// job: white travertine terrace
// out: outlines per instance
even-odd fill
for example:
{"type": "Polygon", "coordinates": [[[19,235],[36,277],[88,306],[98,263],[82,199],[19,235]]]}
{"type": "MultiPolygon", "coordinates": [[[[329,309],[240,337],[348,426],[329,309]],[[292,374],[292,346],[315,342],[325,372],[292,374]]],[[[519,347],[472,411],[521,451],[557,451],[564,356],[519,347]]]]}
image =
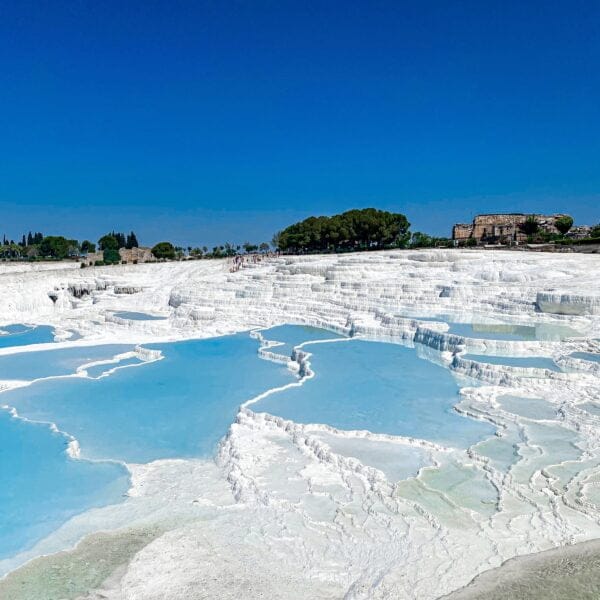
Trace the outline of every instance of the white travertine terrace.
{"type": "MultiPolygon", "coordinates": [[[[587,403],[600,401],[600,366],[568,356],[574,352],[600,350],[600,256],[545,253],[429,250],[279,258],[266,260],[231,274],[227,261],[201,261],[80,269],[73,265],[0,265],[0,312],[4,323],[35,323],[55,325],[61,341],[43,348],[113,341],[138,343],[213,336],[286,323],[309,324],[343,334],[406,344],[466,379],[456,411],[497,425],[497,435],[466,450],[443,447],[426,440],[390,436],[364,431],[338,431],[321,424],[303,425],[255,411],[249,398],[221,444],[216,464],[201,460],[159,461],[146,465],[128,465],[134,482],[125,502],[77,516],[29,552],[0,564],[2,574],[37,556],[73,546],[87,533],[160,524],[165,532],[134,555],[124,571],[106,583],[101,593],[112,600],[182,598],[437,598],[467,584],[474,576],[515,556],[600,537],[600,415],[584,410],[587,403]],[[418,319],[442,314],[476,322],[565,325],[582,332],[582,337],[543,341],[476,340],[449,334],[446,322],[418,319]],[[357,445],[374,444],[387,456],[397,448],[415,447],[427,454],[429,463],[412,479],[390,482],[376,460],[366,465],[356,458],[335,453],[325,441],[335,435],[357,445]],[[564,372],[479,363],[463,356],[485,352],[509,356],[546,356],[564,368],[564,372]],[[508,396],[542,399],[555,410],[555,418],[530,419],[505,410],[502,398],[508,396]],[[152,312],[169,318],[155,321],[128,321],[112,314],[119,310],[152,312]],[[69,331],[77,331],[83,338],[69,343],[69,331]]],[[[294,361],[277,353],[277,346],[264,341],[262,358],[288,363],[302,377],[311,377],[310,343],[294,352],[294,361]]]]}

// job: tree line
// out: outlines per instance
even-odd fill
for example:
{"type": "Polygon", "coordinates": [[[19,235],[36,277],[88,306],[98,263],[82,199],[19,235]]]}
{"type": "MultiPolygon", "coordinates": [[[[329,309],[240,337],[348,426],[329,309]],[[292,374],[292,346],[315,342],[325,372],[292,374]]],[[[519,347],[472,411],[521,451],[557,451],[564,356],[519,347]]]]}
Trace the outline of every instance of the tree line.
{"type": "MultiPolygon", "coordinates": [[[[173,245],[170,241],[159,242],[151,248],[152,255],[158,260],[166,260],[226,258],[245,253],[266,253],[272,249],[286,253],[339,252],[393,248],[449,247],[454,243],[448,238],[431,236],[425,233],[409,231],[410,225],[405,215],[371,208],[350,210],[333,216],[312,216],[287,227],[275,235],[271,244],[264,242],[257,244],[246,241],[242,244],[225,243],[211,248],[173,245]]],[[[97,248],[103,254],[95,262],[99,264],[115,264],[121,262],[120,248],[130,249],[140,247],[135,232],[123,233],[114,230],[102,236],[96,243],[89,240],[78,241],[61,236],[46,236],[39,232],[23,234],[20,243],[3,236],[0,257],[10,260],[65,259],[95,253],[97,248]]],[[[559,233],[552,234],[542,230],[535,216],[531,214],[521,226],[529,240],[565,243],[569,241],[565,236],[573,226],[573,219],[567,215],[556,219],[555,225],[559,233]]],[[[589,242],[600,241],[600,224],[591,227],[589,242]]]]}
{"type": "Polygon", "coordinates": [[[404,214],[384,211],[373,208],[349,210],[343,213],[331,216],[310,217],[294,224],[277,233],[273,239],[273,245],[283,252],[301,253],[308,252],[333,252],[406,247],[410,240],[409,228],[410,224],[404,214]]]}
{"type": "MultiPolygon", "coordinates": [[[[44,259],[62,260],[68,258],[74,258],[91,253],[96,252],[96,244],[88,240],[79,241],[74,239],[69,239],[63,236],[55,235],[45,235],[40,232],[23,234],[21,241],[8,240],[4,234],[0,251],[0,255],[5,259],[27,259],[31,260],[44,259]]],[[[118,256],[118,249],[138,247],[137,237],[133,231],[128,234],[113,231],[102,238],[99,242],[105,238],[110,237],[113,241],[108,244],[117,249],[118,256]]],[[[114,263],[118,261],[113,253],[110,257],[114,263]]]]}
{"type": "MultiPolygon", "coordinates": [[[[98,265],[121,263],[120,249],[139,248],[138,238],[133,230],[128,234],[114,230],[102,236],[96,243],[86,239],[82,241],[54,235],[45,235],[40,232],[24,234],[20,242],[7,239],[4,234],[0,248],[0,258],[7,260],[63,260],[69,258],[77,258],[95,253],[97,250],[103,254],[99,257],[95,257],[94,263],[98,265]]],[[[259,252],[264,253],[270,250],[270,245],[265,242],[258,244],[247,242],[240,244],[225,243],[210,249],[206,246],[198,247],[189,246],[185,247],[174,245],[168,241],[156,243],[150,250],[156,260],[180,260],[184,258],[221,258],[232,257],[243,252],[250,253],[259,252]]]]}

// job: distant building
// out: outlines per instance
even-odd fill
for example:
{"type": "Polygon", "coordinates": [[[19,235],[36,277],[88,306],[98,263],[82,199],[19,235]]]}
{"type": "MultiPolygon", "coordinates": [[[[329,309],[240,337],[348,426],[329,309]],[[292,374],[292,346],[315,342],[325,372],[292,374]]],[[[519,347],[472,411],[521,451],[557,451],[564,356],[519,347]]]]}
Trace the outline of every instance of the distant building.
{"type": "MultiPolygon", "coordinates": [[[[477,215],[471,224],[455,224],[452,233],[452,238],[457,245],[467,243],[468,240],[473,240],[477,244],[496,244],[500,243],[509,244],[516,244],[527,241],[527,235],[523,230],[524,223],[531,215],[523,213],[512,213],[508,214],[487,214],[477,215]]],[[[536,214],[535,217],[541,232],[554,234],[559,233],[555,226],[556,220],[563,214],[547,215],[536,214]]]]}
{"type": "MultiPolygon", "coordinates": [[[[124,248],[119,248],[120,261],[129,264],[151,262],[157,261],[149,247],[135,247],[130,249],[124,248]]],[[[88,266],[94,265],[96,262],[100,262],[104,260],[104,256],[102,251],[88,253],[81,257],[81,262],[88,266]]]]}
{"type": "Polygon", "coordinates": [[[95,264],[96,262],[103,261],[103,254],[102,250],[97,252],[89,252],[86,254],[81,256],[81,262],[86,265],[90,266],[95,264]]]}
{"type": "Polygon", "coordinates": [[[566,235],[566,237],[574,239],[590,238],[592,226],[581,225],[579,226],[573,226],[566,235]]]}
{"type": "Polygon", "coordinates": [[[149,247],[134,247],[130,249],[122,248],[119,249],[119,253],[122,261],[131,264],[136,263],[155,262],[156,260],[149,247]]]}

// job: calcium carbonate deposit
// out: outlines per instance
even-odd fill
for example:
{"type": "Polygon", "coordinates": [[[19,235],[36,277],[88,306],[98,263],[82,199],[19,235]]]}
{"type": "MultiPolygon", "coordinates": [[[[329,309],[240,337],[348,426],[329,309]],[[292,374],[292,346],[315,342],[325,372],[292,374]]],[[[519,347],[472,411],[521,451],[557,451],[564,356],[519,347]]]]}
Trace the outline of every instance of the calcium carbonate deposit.
{"type": "Polygon", "coordinates": [[[212,260],[79,269],[77,264],[0,266],[0,396],[5,428],[0,484],[8,491],[5,505],[17,498],[10,486],[38,485],[35,493],[23,494],[0,542],[0,598],[9,600],[68,599],[153,600],[215,598],[398,598],[435,599],[464,587],[477,576],[513,558],[600,538],[600,256],[544,253],[428,250],[269,258],[232,273],[228,261],[212,260]],[[22,445],[20,458],[13,458],[8,439],[22,445]],[[46,450],[38,458],[33,449],[43,437],[46,450]],[[233,335],[218,341],[179,342],[233,335]]]}

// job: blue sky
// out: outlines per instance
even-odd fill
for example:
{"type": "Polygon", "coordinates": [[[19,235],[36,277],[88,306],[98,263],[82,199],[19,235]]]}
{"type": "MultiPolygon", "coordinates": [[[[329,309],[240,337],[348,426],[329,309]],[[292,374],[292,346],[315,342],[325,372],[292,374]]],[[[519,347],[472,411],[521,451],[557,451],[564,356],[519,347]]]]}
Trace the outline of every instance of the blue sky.
{"type": "Polygon", "coordinates": [[[600,4],[596,2],[381,2],[239,1],[17,2],[0,2],[0,232],[15,238],[28,229],[96,239],[107,229],[135,230],[143,243],[168,239],[186,245],[269,240],[276,229],[312,214],[328,214],[370,205],[407,214],[415,229],[447,235],[454,221],[469,221],[478,211],[569,212],[580,223],[600,222],[600,4]]]}

